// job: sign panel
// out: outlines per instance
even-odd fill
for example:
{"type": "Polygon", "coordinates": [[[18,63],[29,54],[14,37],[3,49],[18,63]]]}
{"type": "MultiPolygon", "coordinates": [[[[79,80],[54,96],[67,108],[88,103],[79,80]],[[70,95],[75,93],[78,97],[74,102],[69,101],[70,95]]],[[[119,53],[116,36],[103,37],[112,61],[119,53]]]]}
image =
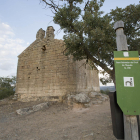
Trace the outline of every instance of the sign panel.
{"type": "Polygon", "coordinates": [[[116,88],[117,98],[117,102],[120,107],[125,115],[139,115],[140,113],[140,65],[139,56],[137,51],[114,51],[114,58],[115,70],[116,88]]]}

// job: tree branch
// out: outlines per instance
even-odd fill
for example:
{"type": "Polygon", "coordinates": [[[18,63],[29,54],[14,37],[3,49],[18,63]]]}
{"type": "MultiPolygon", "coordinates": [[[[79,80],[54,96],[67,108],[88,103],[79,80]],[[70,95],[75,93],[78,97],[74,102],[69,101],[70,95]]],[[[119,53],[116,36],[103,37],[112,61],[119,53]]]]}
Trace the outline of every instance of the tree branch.
{"type": "Polygon", "coordinates": [[[91,55],[89,51],[85,48],[84,50],[86,55],[87,55],[89,59],[93,61],[93,62],[97,64],[109,74],[111,74],[111,72],[112,70],[108,68],[105,64],[99,61],[91,55]]]}
{"type": "Polygon", "coordinates": [[[85,5],[84,10],[85,12],[87,5],[88,7],[89,0],[88,0],[86,4],[85,5]]]}
{"type": "Polygon", "coordinates": [[[136,29],[134,30],[136,31],[140,29],[140,27],[136,29]]]}
{"type": "Polygon", "coordinates": [[[49,0],[50,2],[49,4],[46,0],[42,0],[46,5],[51,6],[48,8],[51,8],[55,10],[56,13],[58,9],[59,9],[57,5],[52,1],[54,0],[49,0]]]}

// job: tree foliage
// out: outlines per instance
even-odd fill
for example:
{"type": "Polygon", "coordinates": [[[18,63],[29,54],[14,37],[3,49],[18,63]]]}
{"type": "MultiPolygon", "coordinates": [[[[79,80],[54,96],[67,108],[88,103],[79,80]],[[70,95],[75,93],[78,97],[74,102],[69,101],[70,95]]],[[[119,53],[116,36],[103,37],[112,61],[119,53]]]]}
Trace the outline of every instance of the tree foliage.
{"type": "MultiPolygon", "coordinates": [[[[58,5],[54,4],[54,0],[48,0],[46,3],[46,0],[41,0],[48,6],[54,10],[54,23],[59,24],[61,29],[67,34],[63,36],[66,47],[65,55],[73,55],[75,60],[87,59],[91,62],[93,67],[97,68],[99,65],[103,70],[109,74],[111,79],[115,82],[114,70],[113,53],[116,49],[116,35],[113,27],[115,22],[121,20],[123,21],[125,25],[124,32],[127,37],[127,39],[129,50],[138,50],[140,54],[140,4],[136,5],[130,5],[125,8],[118,8],[118,7],[114,10],[112,9],[110,13],[106,14],[102,14],[105,13],[99,9],[103,6],[104,0],[66,0],[63,6],[58,5]]],[[[111,80],[107,79],[100,80],[104,83],[111,80]]]]}
{"type": "Polygon", "coordinates": [[[14,77],[9,78],[11,77],[0,77],[0,99],[2,99],[11,96],[9,95],[13,95],[15,91],[16,81],[16,77],[12,76],[14,77]]]}

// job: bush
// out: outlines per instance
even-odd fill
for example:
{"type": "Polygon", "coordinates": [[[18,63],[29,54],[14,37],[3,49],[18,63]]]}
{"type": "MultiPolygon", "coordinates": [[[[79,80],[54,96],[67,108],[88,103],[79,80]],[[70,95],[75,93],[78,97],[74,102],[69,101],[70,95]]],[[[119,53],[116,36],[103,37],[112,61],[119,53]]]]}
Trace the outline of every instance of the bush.
{"type": "Polygon", "coordinates": [[[0,89],[0,100],[8,97],[15,94],[14,93],[14,92],[12,88],[10,89],[6,88],[2,88],[4,89],[0,89]]]}
{"type": "Polygon", "coordinates": [[[12,95],[14,95],[16,82],[16,77],[8,78],[10,77],[0,77],[0,100],[8,97],[12,95]]]}
{"type": "Polygon", "coordinates": [[[99,91],[103,94],[108,94],[110,92],[107,88],[107,90],[101,90],[99,91]]]}

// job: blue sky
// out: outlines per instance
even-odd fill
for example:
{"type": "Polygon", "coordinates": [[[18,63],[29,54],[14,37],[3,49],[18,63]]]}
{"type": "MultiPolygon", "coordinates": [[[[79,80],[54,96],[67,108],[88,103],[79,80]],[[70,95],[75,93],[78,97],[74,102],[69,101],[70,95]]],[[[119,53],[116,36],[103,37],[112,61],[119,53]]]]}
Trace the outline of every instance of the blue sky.
{"type": "MultiPolygon", "coordinates": [[[[0,3],[0,76],[7,76],[16,75],[17,65],[18,58],[17,57],[19,54],[35,40],[37,31],[41,28],[45,30],[47,29],[47,26],[53,26],[55,30],[55,38],[58,39],[62,39],[64,34],[62,30],[58,35],[57,31],[61,28],[59,26],[53,23],[53,15],[50,9],[45,8],[45,5],[42,3],[40,3],[40,0],[1,0],[0,3]]],[[[104,5],[101,10],[102,10],[106,13],[110,12],[110,9],[115,9],[117,5],[119,8],[123,8],[130,4],[137,4],[140,2],[137,0],[105,0],[104,5]]]]}

